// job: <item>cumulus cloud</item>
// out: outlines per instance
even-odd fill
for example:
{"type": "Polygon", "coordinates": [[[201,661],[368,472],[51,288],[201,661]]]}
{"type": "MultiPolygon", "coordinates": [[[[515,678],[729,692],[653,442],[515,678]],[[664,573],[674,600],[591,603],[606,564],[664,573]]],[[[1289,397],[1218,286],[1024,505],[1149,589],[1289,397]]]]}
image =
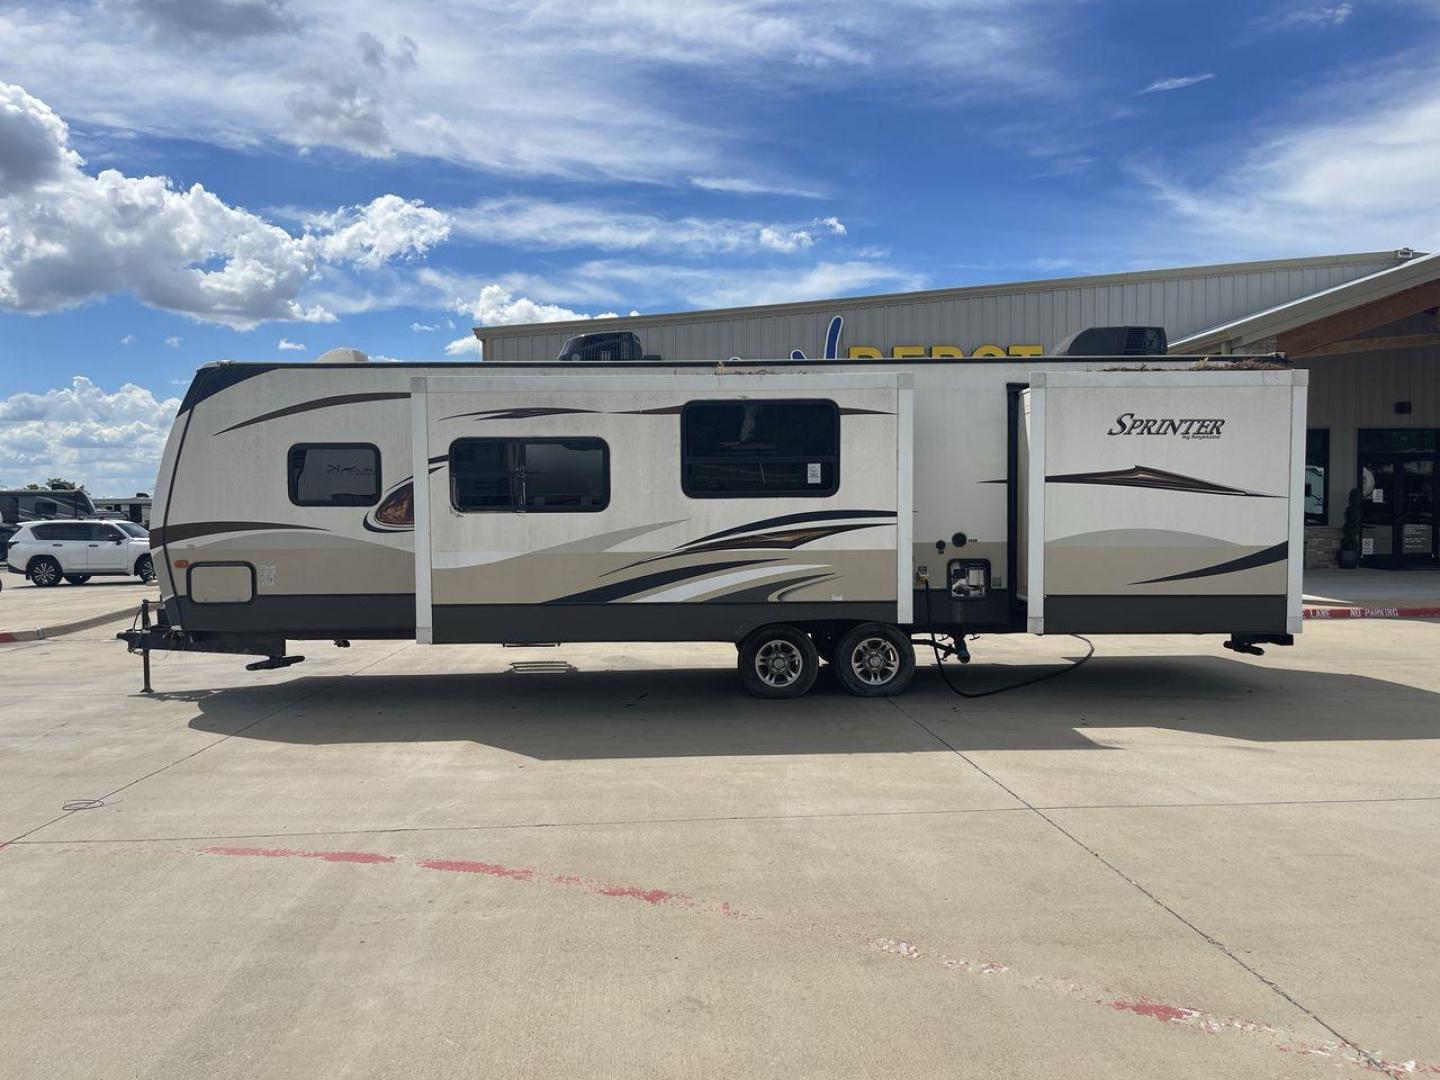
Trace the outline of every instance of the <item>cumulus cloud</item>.
{"type": "Polygon", "coordinates": [[[482,342],[472,334],[456,339],[446,345],[444,351],[448,356],[466,358],[471,357],[480,358],[483,354],[482,342]]]}
{"type": "Polygon", "coordinates": [[[105,494],[107,489],[153,491],[161,453],[179,405],[178,398],[157,399],[152,392],[129,382],[109,393],[83,376],[75,376],[68,387],[38,393],[16,393],[0,401],[0,486],[21,485],[59,474],[83,483],[92,493],[105,494]]]}
{"type": "Polygon", "coordinates": [[[391,259],[418,256],[447,235],[443,215],[416,202],[385,194],[364,207],[343,208],[297,236],[242,208],[230,206],[199,184],[179,190],[165,177],[132,177],[110,168],[91,176],[69,143],[68,127],[46,104],[16,85],[0,84],[0,306],[27,312],[54,311],[112,293],[128,292],[148,305],[246,329],[266,320],[330,321],[335,317],[319,305],[305,306],[299,297],[323,263],[373,268],[391,259]]]}
{"type": "Polygon", "coordinates": [[[305,344],[293,341],[287,338],[283,337],[278,340],[276,348],[280,351],[306,351],[307,347],[305,344]]]}
{"type": "Polygon", "coordinates": [[[126,334],[121,339],[121,344],[125,346],[133,344],[137,340],[134,334],[126,334]]]}
{"type": "Polygon", "coordinates": [[[177,348],[182,344],[182,339],[178,336],[170,336],[166,338],[164,343],[169,347],[173,348],[177,348]]]}
{"type": "Polygon", "coordinates": [[[1190,75],[1157,79],[1136,94],[1143,95],[1161,92],[1167,92],[1190,87],[1214,78],[1214,73],[1201,73],[1190,75]]]}
{"type": "Polygon", "coordinates": [[[555,304],[540,303],[524,297],[515,297],[501,285],[492,283],[483,286],[475,300],[461,307],[480,325],[485,326],[576,320],[589,317],[555,304]]]}
{"type": "Polygon", "coordinates": [[[449,237],[451,226],[445,214],[416,200],[407,200],[393,194],[386,194],[363,206],[346,207],[332,214],[316,216],[311,223],[320,230],[316,238],[316,248],[321,257],[331,262],[349,262],[372,269],[389,260],[415,258],[449,237]]]}
{"type": "Polygon", "coordinates": [[[812,224],[829,229],[832,234],[839,235],[846,235],[847,231],[846,227],[836,216],[829,216],[815,220],[812,224]]]}
{"type": "MultiPolygon", "coordinates": [[[[699,255],[738,254],[766,251],[791,253],[813,246],[816,238],[805,228],[785,223],[695,216],[672,217],[587,204],[528,197],[492,198],[449,213],[456,235],[473,241],[555,249],[589,247],[612,251],[672,251],[699,255]]],[[[818,223],[835,235],[844,234],[844,227],[833,217],[818,223]]]]}

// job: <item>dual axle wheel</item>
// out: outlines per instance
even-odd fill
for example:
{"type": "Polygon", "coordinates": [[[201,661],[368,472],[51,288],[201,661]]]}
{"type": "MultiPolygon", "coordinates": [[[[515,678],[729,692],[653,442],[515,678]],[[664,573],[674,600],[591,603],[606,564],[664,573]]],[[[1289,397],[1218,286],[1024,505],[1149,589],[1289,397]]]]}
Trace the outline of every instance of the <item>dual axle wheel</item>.
{"type": "Polygon", "coordinates": [[[777,699],[796,698],[810,691],[818,674],[822,649],[842,687],[849,693],[864,697],[892,696],[904,691],[914,674],[915,661],[910,639],[898,628],[884,623],[868,623],[855,626],[835,637],[820,635],[816,638],[794,626],[781,624],[759,628],[740,643],[738,664],[742,683],[756,697],[777,699]]]}

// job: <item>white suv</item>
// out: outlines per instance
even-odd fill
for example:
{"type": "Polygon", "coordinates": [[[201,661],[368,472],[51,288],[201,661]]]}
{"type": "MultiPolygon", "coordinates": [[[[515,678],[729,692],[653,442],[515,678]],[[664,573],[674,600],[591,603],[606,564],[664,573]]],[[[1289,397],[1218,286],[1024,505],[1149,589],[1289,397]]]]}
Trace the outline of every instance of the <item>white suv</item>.
{"type": "Polygon", "coordinates": [[[97,575],[134,576],[147,583],[155,576],[147,529],[128,521],[64,520],[24,523],[10,538],[6,555],[9,572],[26,576],[37,586],[54,586],[62,580],[78,585],[97,575]]]}

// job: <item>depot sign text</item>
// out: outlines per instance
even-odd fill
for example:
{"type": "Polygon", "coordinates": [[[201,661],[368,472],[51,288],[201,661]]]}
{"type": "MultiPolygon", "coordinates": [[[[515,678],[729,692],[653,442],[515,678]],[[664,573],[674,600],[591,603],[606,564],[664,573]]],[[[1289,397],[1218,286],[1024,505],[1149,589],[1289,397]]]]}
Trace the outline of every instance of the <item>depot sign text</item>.
{"type": "MultiPolygon", "coordinates": [[[[968,356],[963,349],[955,345],[897,345],[892,347],[889,358],[896,359],[924,358],[933,359],[984,359],[1039,356],[1044,354],[1044,346],[1037,344],[1014,344],[1003,347],[992,344],[985,344],[975,347],[968,356]]],[[[881,349],[866,345],[850,345],[848,349],[848,359],[886,359],[881,349]]]]}

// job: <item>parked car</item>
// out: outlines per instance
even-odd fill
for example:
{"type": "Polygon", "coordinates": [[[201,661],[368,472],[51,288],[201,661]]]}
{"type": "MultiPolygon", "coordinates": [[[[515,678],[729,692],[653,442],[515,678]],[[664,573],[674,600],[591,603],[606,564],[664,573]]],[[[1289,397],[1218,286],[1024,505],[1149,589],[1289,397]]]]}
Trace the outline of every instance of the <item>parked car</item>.
{"type": "Polygon", "coordinates": [[[62,579],[72,584],[83,584],[95,576],[134,576],[147,583],[154,578],[154,568],[150,551],[148,529],[130,522],[89,519],[23,523],[11,537],[6,556],[7,568],[11,573],[25,575],[34,585],[46,587],[58,584],[62,579]]]}

